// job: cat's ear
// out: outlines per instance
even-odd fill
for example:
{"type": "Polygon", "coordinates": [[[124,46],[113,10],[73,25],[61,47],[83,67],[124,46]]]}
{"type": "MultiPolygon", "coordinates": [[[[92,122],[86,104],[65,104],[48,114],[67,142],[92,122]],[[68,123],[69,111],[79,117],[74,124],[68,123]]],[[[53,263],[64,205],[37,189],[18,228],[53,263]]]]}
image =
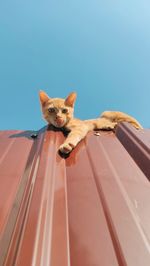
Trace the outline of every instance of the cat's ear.
{"type": "Polygon", "coordinates": [[[65,104],[68,106],[73,107],[77,96],[78,95],[74,92],[72,92],[72,94],[71,92],[65,100],[65,104]]]}
{"type": "Polygon", "coordinates": [[[43,91],[40,91],[39,94],[40,101],[42,106],[44,106],[49,99],[50,99],[48,95],[43,91]]]}

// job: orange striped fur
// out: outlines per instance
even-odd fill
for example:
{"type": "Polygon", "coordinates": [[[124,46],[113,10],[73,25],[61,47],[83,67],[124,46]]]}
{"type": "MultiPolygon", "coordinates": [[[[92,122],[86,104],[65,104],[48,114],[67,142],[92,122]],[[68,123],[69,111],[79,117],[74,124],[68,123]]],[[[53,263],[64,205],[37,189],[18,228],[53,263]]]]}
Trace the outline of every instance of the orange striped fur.
{"type": "Polygon", "coordinates": [[[47,122],[57,128],[63,128],[68,131],[68,135],[63,144],[58,149],[63,153],[67,153],[71,152],[74,147],[86,136],[89,131],[99,129],[112,130],[116,127],[118,123],[125,121],[131,123],[134,127],[138,129],[142,128],[138,121],[132,117],[122,112],[116,111],[106,111],[102,113],[100,117],[96,119],[86,120],[81,120],[74,118],[74,106],[76,98],[76,93],[74,92],[70,93],[66,99],[58,98],[50,98],[44,91],[40,91],[39,95],[41,104],[42,112],[44,117],[47,122]]]}

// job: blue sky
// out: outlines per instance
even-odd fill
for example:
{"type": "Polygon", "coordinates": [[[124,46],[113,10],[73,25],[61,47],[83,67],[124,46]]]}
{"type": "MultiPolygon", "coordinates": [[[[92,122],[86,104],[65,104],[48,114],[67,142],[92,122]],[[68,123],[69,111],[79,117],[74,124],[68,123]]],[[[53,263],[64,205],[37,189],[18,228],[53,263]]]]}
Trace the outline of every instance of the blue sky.
{"type": "Polygon", "coordinates": [[[97,117],[103,110],[118,110],[126,112],[134,116],[142,123],[144,127],[150,127],[149,117],[150,111],[150,0],[116,1],[108,0],[104,1],[100,0],[25,0],[1,0],[0,7],[0,90],[1,97],[0,112],[0,129],[25,129],[37,130],[44,126],[45,122],[42,118],[39,104],[38,93],[40,89],[44,90],[52,97],[60,97],[64,98],[70,91],[77,91],[78,96],[76,104],[75,115],[81,119],[85,119],[97,117]]]}

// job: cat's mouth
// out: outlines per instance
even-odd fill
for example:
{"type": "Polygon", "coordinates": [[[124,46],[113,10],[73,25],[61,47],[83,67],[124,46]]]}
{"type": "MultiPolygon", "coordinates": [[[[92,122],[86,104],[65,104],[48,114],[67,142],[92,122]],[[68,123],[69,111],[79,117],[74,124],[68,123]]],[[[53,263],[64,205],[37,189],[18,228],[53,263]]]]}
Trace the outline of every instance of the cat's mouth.
{"type": "Polygon", "coordinates": [[[65,122],[63,118],[59,117],[60,118],[56,118],[55,121],[55,126],[59,128],[64,126],[65,124],[65,122]]]}

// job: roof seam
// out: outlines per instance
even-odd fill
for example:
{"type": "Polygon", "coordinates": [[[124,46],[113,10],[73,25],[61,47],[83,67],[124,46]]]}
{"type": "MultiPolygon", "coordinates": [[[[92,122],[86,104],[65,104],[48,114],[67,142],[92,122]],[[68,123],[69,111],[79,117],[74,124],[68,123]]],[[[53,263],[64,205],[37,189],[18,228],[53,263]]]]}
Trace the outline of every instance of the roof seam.
{"type": "Polygon", "coordinates": [[[106,219],[108,228],[113,245],[116,256],[118,263],[118,265],[123,266],[127,266],[126,262],[123,255],[120,244],[119,245],[119,240],[116,239],[115,235],[118,235],[114,233],[115,229],[111,220],[111,216],[109,214],[107,203],[106,203],[102,188],[100,183],[98,182],[97,175],[94,168],[92,156],[91,156],[89,148],[87,146],[87,152],[91,166],[92,169],[95,182],[99,196],[103,209],[104,214],[106,219]]]}

